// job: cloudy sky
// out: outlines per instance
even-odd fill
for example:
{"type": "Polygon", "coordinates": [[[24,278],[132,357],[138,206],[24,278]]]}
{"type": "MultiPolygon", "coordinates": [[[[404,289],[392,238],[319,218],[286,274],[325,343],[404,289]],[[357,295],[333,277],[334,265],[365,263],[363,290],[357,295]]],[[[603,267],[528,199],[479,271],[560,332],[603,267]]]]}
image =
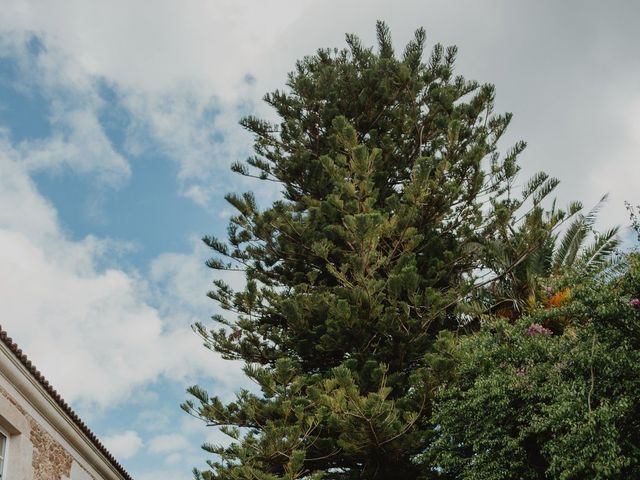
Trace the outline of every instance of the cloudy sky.
{"type": "Polygon", "coordinates": [[[399,50],[419,25],[426,28],[429,42],[459,45],[458,73],[497,86],[497,109],[515,114],[508,142],[524,138],[530,145],[522,157],[523,177],[542,169],[560,178],[559,200],[580,199],[588,206],[609,191],[611,200],[601,216],[603,224],[628,224],[623,202],[640,203],[640,35],[638,2],[536,1],[396,1],[228,0],[148,1],[98,0],[34,1],[2,0],[0,23],[0,322],[137,479],[189,479],[191,467],[205,465],[199,445],[220,435],[179,411],[185,387],[196,382],[229,399],[246,382],[237,366],[202,348],[189,325],[216,312],[216,306],[204,296],[214,276],[202,265],[208,254],[198,240],[203,234],[223,234],[229,211],[222,198],[227,191],[255,189],[264,203],[275,193],[229,174],[229,164],[248,155],[251,138],[236,125],[243,114],[272,115],[260,101],[265,92],[282,86],[295,60],[321,47],[344,46],[344,32],[353,32],[372,43],[376,18],[388,21],[399,50]]]}

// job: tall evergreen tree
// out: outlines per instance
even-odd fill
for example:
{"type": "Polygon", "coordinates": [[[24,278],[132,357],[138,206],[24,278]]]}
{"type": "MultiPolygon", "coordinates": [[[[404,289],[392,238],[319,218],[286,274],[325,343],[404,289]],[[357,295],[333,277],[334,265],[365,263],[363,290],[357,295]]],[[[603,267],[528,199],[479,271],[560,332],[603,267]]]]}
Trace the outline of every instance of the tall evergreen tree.
{"type": "Polygon", "coordinates": [[[431,398],[451,367],[442,357],[430,354],[440,330],[454,330],[469,319],[475,290],[503,278],[567,217],[563,211],[544,212],[540,204],[558,182],[543,175],[533,179],[518,199],[510,192],[517,171],[516,158],[526,145],[518,143],[502,157],[496,147],[512,116],[493,114],[494,88],[453,75],[456,47],[435,46],[426,62],[423,58],[425,31],[419,29],[400,57],[395,55],[386,24],[377,23],[378,49],[365,48],[356,37],[348,34],[346,50],[321,50],[297,63],[285,89],[264,96],[280,117],[278,125],[248,116],[241,124],[255,135],[254,156],[232,167],[237,173],[280,184],[283,197],[262,211],[250,192],[225,197],[238,212],[230,221],[227,240],[203,238],[217,255],[207,263],[213,269],[243,269],[247,281],[243,291],[234,291],[218,278],[210,295],[231,315],[214,317],[220,328],[195,325],[207,346],[227,358],[245,361],[245,373],[259,385],[260,393],[239,392],[236,401],[226,404],[196,385],[182,408],[233,437],[230,446],[204,445],[214,455],[208,471],[195,473],[202,479],[411,479],[435,477],[436,469],[421,462],[435,432],[430,420],[431,398]],[[510,265],[495,261],[516,230],[532,232],[510,265]],[[528,201],[524,216],[515,214],[528,201]]]}

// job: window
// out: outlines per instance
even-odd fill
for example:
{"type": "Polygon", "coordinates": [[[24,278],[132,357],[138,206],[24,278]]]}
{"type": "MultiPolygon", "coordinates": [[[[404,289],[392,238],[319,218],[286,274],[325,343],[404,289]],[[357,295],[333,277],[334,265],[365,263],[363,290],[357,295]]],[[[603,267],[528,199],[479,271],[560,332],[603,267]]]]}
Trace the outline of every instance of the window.
{"type": "Polygon", "coordinates": [[[8,445],[8,436],[0,429],[0,480],[4,479],[5,465],[6,454],[8,445]]]}

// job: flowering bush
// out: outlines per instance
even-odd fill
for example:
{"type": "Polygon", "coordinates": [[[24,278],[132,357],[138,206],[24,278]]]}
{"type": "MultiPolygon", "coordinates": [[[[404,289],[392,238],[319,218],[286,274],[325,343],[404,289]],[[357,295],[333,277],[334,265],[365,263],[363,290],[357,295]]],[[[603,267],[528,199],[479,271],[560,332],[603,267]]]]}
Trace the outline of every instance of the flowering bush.
{"type": "Polygon", "coordinates": [[[550,335],[553,333],[551,330],[546,328],[539,324],[535,324],[530,325],[527,330],[527,334],[531,336],[540,335],[550,335]]]}
{"type": "Polygon", "coordinates": [[[437,426],[437,438],[427,455],[438,470],[437,478],[448,479],[620,479],[640,478],[640,320],[634,309],[640,308],[640,300],[633,295],[640,290],[640,261],[631,254],[625,273],[611,281],[600,278],[576,282],[559,308],[540,308],[514,323],[501,318],[486,322],[480,332],[459,338],[455,354],[458,364],[454,378],[441,388],[434,407],[432,422],[437,426]],[[564,325],[553,332],[542,325],[564,325]]]}

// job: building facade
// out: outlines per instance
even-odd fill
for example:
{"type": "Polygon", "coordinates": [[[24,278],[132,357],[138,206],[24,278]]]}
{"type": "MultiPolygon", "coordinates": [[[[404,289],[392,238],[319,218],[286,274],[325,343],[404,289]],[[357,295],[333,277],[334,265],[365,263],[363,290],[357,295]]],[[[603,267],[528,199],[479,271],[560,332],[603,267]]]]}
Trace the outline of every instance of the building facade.
{"type": "Polygon", "coordinates": [[[133,480],[129,475],[42,375],[6,333],[0,327],[0,480],[133,480]]]}

